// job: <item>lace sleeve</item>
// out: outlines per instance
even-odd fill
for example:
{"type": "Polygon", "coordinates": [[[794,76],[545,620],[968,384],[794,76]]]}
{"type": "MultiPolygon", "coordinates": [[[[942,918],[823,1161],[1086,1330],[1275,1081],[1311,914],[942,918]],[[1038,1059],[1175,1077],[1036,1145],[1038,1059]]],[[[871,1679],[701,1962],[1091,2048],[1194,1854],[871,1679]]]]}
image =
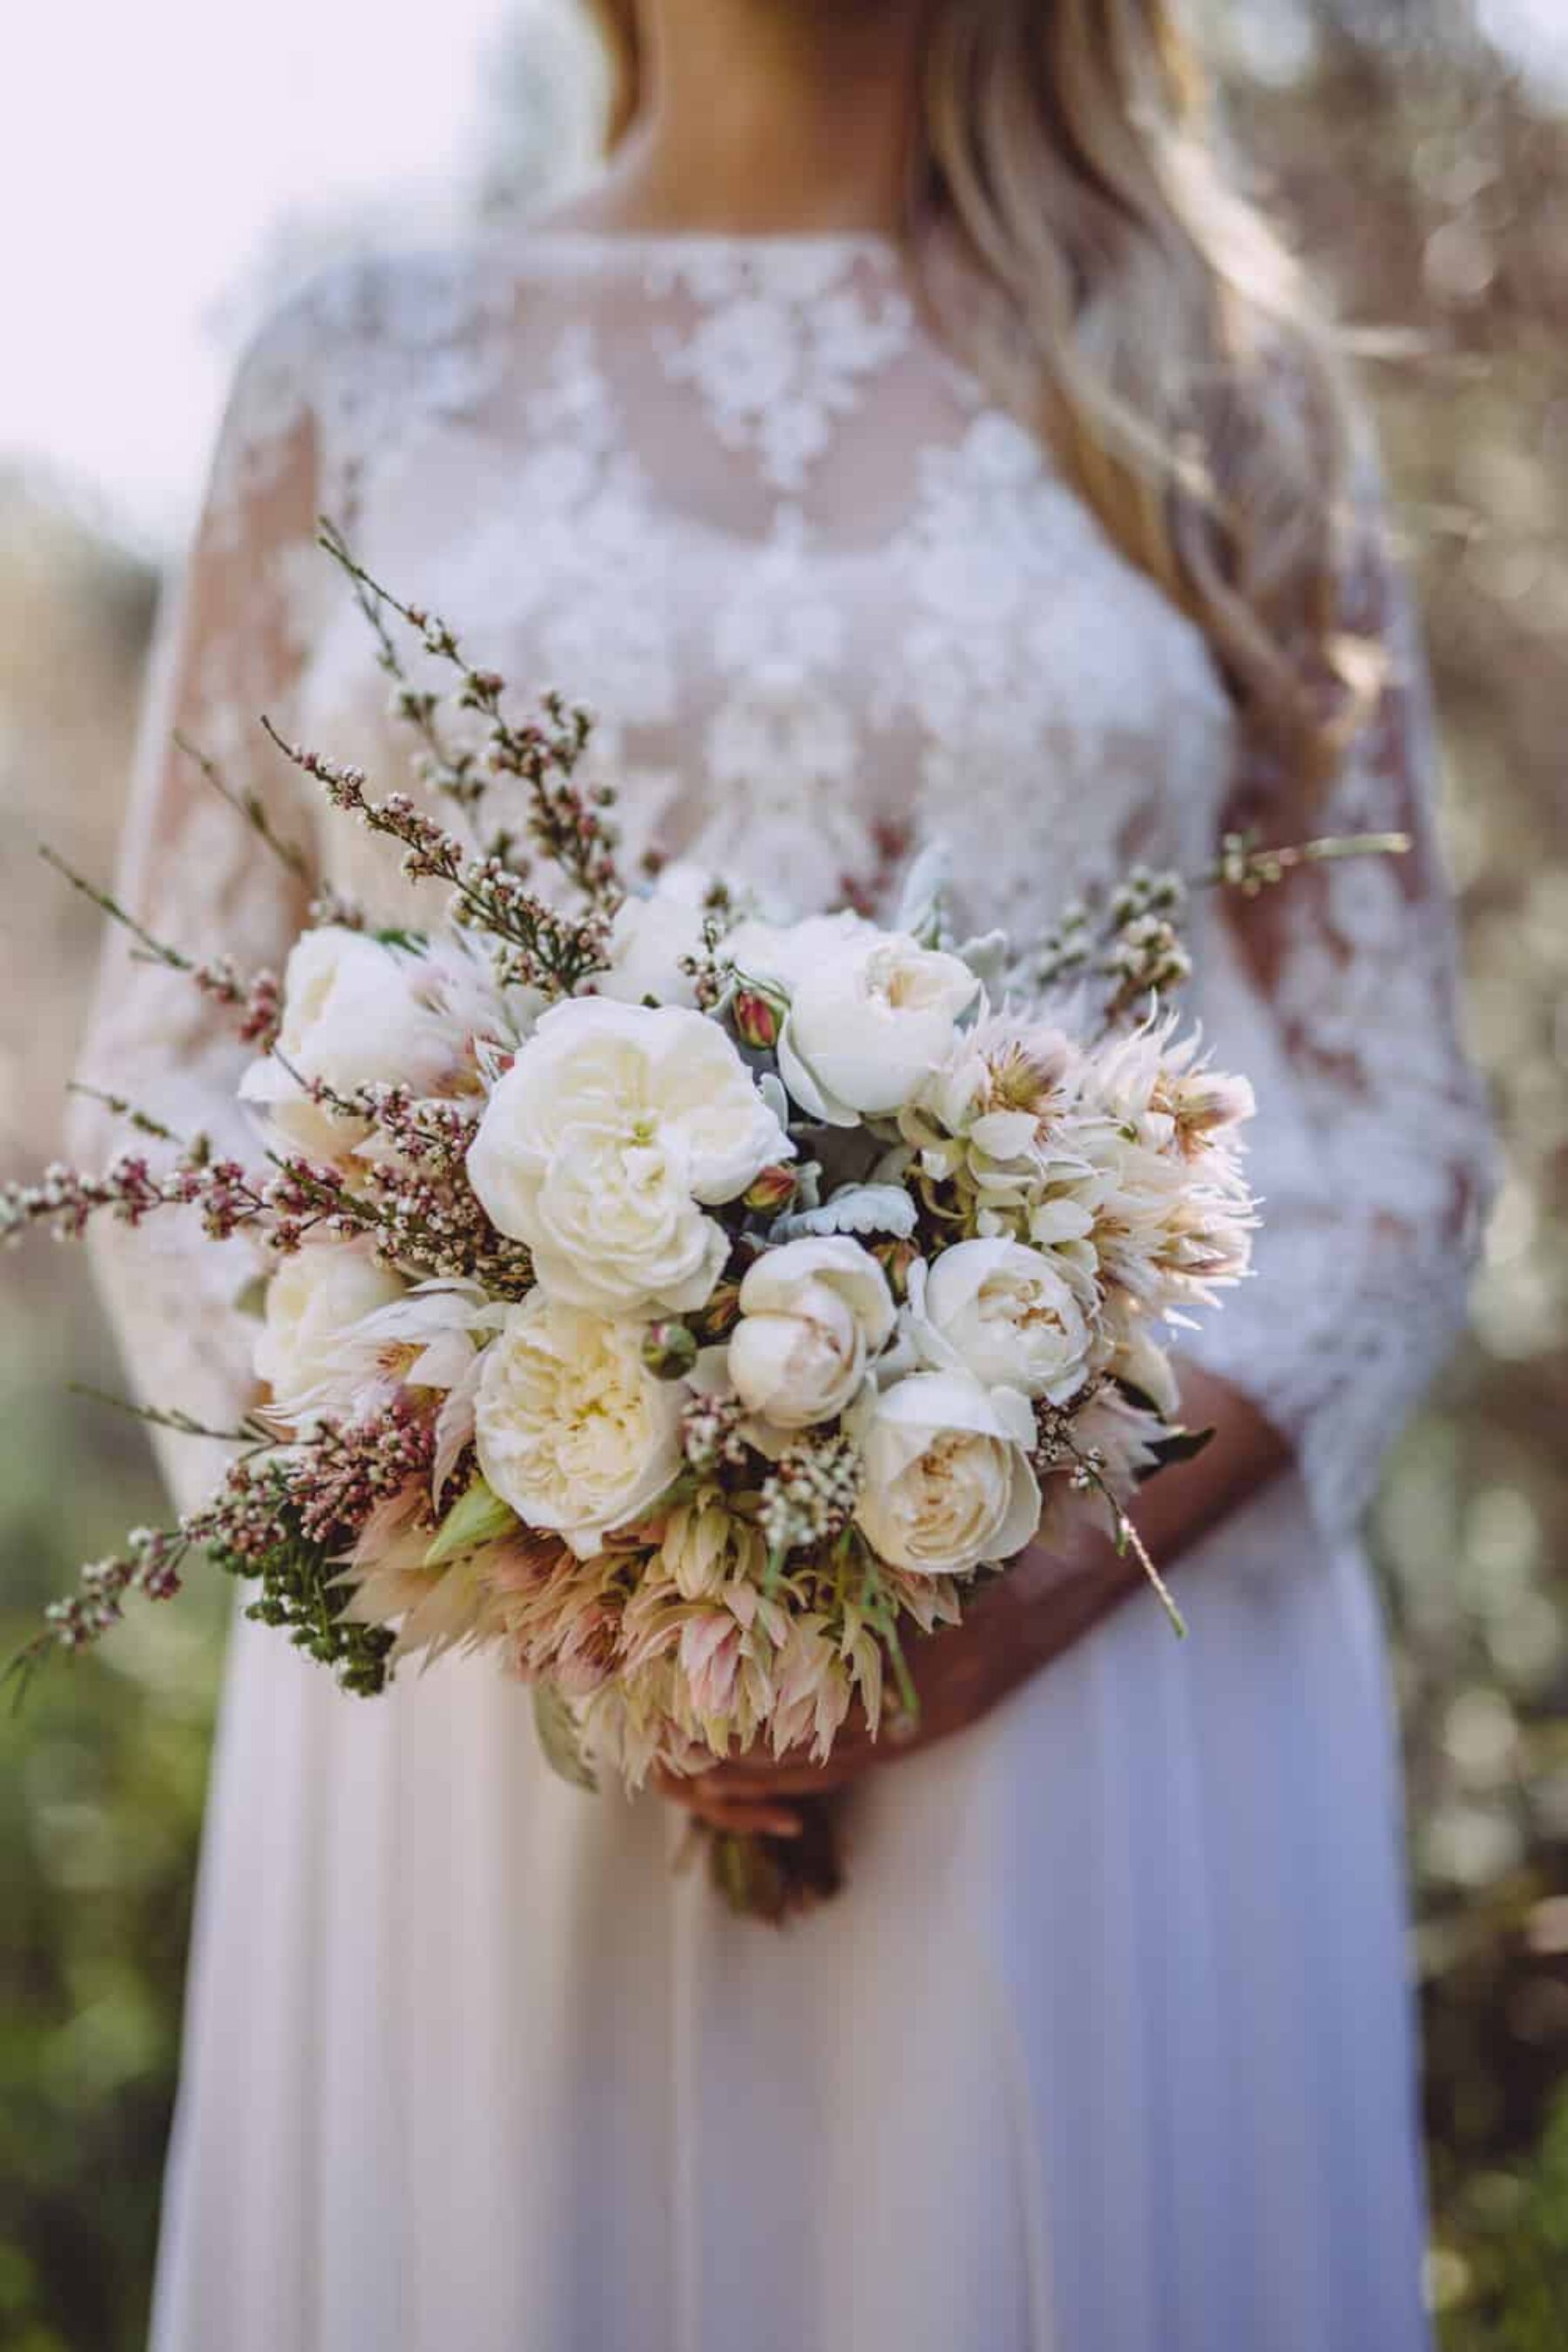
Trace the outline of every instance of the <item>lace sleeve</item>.
{"type": "MultiPolygon", "coordinates": [[[[257,724],[263,709],[285,724],[300,660],[295,588],[312,538],[316,470],[314,415],[305,393],[308,320],[297,307],[263,331],[240,369],[219,436],[205,508],[184,577],[166,598],[153,658],[116,885],[117,897],[155,936],[197,957],[230,953],[242,972],[279,963],[302,919],[304,888],[174,744],[176,730],[215,761],[232,788],[258,793],[282,836],[306,840],[306,822],[282,763],[257,724]]],[[[147,1402],[226,1421],[243,1409],[250,1391],[248,1328],[235,1304],[255,1267],[248,1244],[208,1243],[185,1212],[166,1211],[134,1230],[102,1224],[93,1235],[94,1262],[135,1390],[147,1402]]],[[[79,1072],[83,1085],[127,1098],[184,1137],[201,1130],[237,1152],[254,1153],[233,1092],[247,1054],[220,1013],[180,975],[133,955],[127,934],[112,926],[79,1072]]],[[[69,1138],[73,1158],[100,1165],[130,1139],[121,1123],[90,1097],[79,1097],[69,1138]]],[[[166,1475],[183,1502],[210,1486],[215,1466],[211,1444],[173,1440],[160,1449],[166,1475]]]]}
{"type": "Polygon", "coordinates": [[[1409,593],[1388,551],[1382,499],[1369,493],[1344,614],[1349,635],[1382,647],[1384,667],[1379,702],[1327,794],[1300,799],[1273,787],[1260,760],[1242,778],[1228,821],[1274,841],[1332,833],[1404,831],[1413,838],[1408,855],[1321,866],[1251,899],[1210,895],[1197,935],[1197,1011],[1222,1062],[1247,1070],[1258,1091],[1249,1172],[1263,1203],[1255,1273],[1189,1340],[1188,1354],[1245,1391],[1292,1444],[1321,1525],[1331,1533],[1352,1529],[1372,1497],[1381,1458],[1454,1341],[1491,1182],[1491,1139],[1483,1092],[1458,1041],[1456,923],[1434,832],[1435,732],[1426,671],[1409,593]]]}

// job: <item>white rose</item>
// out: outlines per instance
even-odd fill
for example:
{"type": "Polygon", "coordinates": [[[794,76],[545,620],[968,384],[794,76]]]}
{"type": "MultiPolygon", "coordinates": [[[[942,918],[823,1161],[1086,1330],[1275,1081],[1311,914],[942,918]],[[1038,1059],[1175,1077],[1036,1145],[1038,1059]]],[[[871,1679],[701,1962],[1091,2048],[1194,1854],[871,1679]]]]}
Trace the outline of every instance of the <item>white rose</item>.
{"type": "Polygon", "coordinates": [[[980,985],[969,967],[954,956],[921,947],[907,936],[865,929],[815,962],[791,989],[789,1012],[779,1044],[779,1071],[791,1095],[811,1117],[839,1126],[855,1126],[861,1116],[888,1115],[900,1108],[944,1062],[953,1049],[959,1017],[974,1003],[980,985]]]}
{"type": "Polygon", "coordinates": [[[1006,1386],[1058,1405],[1067,1402],[1083,1386],[1092,1339],[1082,1307],[1060,1268],[1048,1256],[1022,1244],[1000,1237],[958,1243],[926,1266],[910,1267],[910,1326],[918,1351],[936,1369],[964,1369],[987,1387],[1006,1386]]]}
{"type": "Polygon", "coordinates": [[[642,1144],[584,1128],[553,1155],[532,1201],[530,1238],[536,1276],[543,1286],[564,1302],[610,1316],[679,1315],[700,1309],[710,1297],[729,1253],[728,1234],[692,1199],[684,1153],[659,1141],[642,1144]]]}
{"type": "Polygon", "coordinates": [[[737,1198],[763,1167],[793,1156],[793,1146],[728,1037],[716,1023],[682,1007],[647,1008],[592,997],[553,1007],[495,1087],[467,1158],[468,1173],[481,1203],[499,1230],[531,1248],[541,1284],[570,1302],[627,1315],[691,1312],[707,1298],[728,1251],[722,1229],[699,1209],[737,1198]]]}
{"type": "Polygon", "coordinates": [[[665,869],[647,894],[629,894],[617,910],[611,926],[609,970],[595,976],[594,986],[600,996],[638,1004],[650,998],[661,1004],[692,1008],[695,1003],[693,976],[681,966],[702,949],[703,907],[713,878],[699,867],[678,863],[665,869]]]}
{"type": "Polygon", "coordinates": [[[736,925],[724,940],[724,954],[744,976],[791,992],[812,969],[851,946],[885,936],[864,918],[847,909],[834,914],[813,916],[785,926],[752,917],[736,925]]]}
{"type": "Polygon", "coordinates": [[[532,1008],[522,992],[499,992],[484,966],[459,942],[437,941],[423,949],[395,946],[342,926],[323,926],[303,933],[287,961],[278,1056],[264,1055],[250,1065],[240,1083],[241,1098],[258,1107],[286,1140],[310,1154],[333,1159],[366,1138],[368,1124],[320,1107],[304,1096],[299,1080],[321,1080],[342,1096],[375,1083],[402,1084],[420,1097],[452,1091],[458,1082],[472,1084],[472,1040],[482,1034],[510,1044],[525,1029],[532,1008]]]}
{"type": "Polygon", "coordinates": [[[1038,1528],[1042,1497],[1027,1455],[1036,1433],[1028,1402],[1014,1390],[987,1390],[964,1373],[915,1373],[867,1401],[856,1418],[866,1477],[855,1517],[875,1550],[891,1564],[913,1574],[966,1574],[984,1563],[1007,1560],[1027,1545],[1038,1528]]]}
{"type": "Polygon", "coordinates": [[[262,1328],[254,1349],[254,1370],[286,1415],[304,1401],[344,1388],[363,1375],[363,1350],[356,1345],[356,1326],[405,1296],[407,1285],[363,1249],[350,1243],[310,1243],[281,1261],[267,1286],[262,1328]]]}
{"type": "Polygon", "coordinates": [[[685,1392],[678,1382],[659,1381],[642,1361],[640,1327],[605,1319],[563,1305],[537,1290],[509,1312],[500,1331],[483,1356],[475,1412],[475,1441],[480,1467],[489,1486],[530,1526],[559,1532],[581,1558],[593,1558],[607,1531],[633,1521],[656,1502],[681,1465],[679,1427],[685,1392]]]}
{"type": "Polygon", "coordinates": [[[731,1385],[749,1410],[781,1428],[796,1429],[829,1419],[847,1406],[863,1382],[868,1357],[884,1345],[894,1325],[894,1307],[882,1267],[859,1244],[845,1235],[798,1239],[763,1255],[747,1272],[738,1295],[742,1318],[729,1341],[728,1368],[731,1385]]]}

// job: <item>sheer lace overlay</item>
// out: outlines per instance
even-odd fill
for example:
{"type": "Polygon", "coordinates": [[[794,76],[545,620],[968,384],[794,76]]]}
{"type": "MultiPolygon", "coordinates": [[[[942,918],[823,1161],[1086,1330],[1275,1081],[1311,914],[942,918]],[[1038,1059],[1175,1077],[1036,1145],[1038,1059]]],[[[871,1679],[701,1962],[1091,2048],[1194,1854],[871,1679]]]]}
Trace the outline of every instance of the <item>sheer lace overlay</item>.
{"type": "MultiPolygon", "coordinates": [[[[802,905],[885,880],[903,845],[942,835],[967,916],[1029,928],[1131,853],[1197,869],[1257,782],[1201,635],[1119,556],[1036,445],[931,342],[891,246],[862,239],[608,239],[544,234],[479,255],[365,265],[329,275],[270,324],[239,373],[186,586],[167,632],[147,721],[122,887],[139,915],[179,943],[276,963],[300,916],[298,889],[168,743],[176,723],[319,848],[331,880],[382,912],[402,909],[401,884],[361,836],[305,805],[254,722],[263,708],[322,748],[404,780],[367,635],[310,533],[317,508],[332,514],[386,582],[441,611],[523,690],[552,683],[595,702],[602,772],[620,788],[626,847],[710,859],[802,905]]],[[[1194,1352],[1254,1396],[1295,1443],[1323,1523],[1343,1528],[1363,1504],[1381,1451],[1443,1352],[1459,1312],[1486,1170],[1486,1124],[1454,1031],[1452,929],[1430,830],[1431,740],[1414,633],[1387,567],[1371,566],[1365,616],[1389,642],[1392,683],[1324,810],[1269,809],[1267,832],[1406,827],[1419,842],[1408,861],[1341,866],[1200,925],[1198,1009],[1217,1053],[1256,1081],[1255,1176],[1267,1201],[1258,1278],[1193,1339],[1194,1352]]],[[[180,1125],[219,1126],[238,1055],[178,982],[113,952],[83,1073],[180,1125]]],[[[216,1367],[243,1393],[243,1349],[228,1314],[239,1274],[165,1234],[116,1238],[105,1254],[138,1377],[164,1399],[210,1405],[216,1367]]]]}

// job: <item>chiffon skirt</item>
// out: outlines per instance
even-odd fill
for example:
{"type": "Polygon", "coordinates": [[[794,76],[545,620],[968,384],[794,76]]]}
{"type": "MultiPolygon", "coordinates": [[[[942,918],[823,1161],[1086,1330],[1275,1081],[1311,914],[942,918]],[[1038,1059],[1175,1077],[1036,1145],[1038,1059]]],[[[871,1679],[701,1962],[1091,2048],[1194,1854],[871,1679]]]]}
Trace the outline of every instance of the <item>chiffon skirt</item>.
{"type": "Polygon", "coordinates": [[[448,1662],[374,1703],[345,1698],[274,1634],[244,1624],[236,1636],[211,1798],[153,2326],[154,2352],[1407,2352],[1428,2343],[1419,2289],[1423,2232],[1394,1753],[1379,1626],[1360,1556],[1325,1553],[1289,1475],[1188,1556],[1181,1579],[1193,1633],[1179,1644],[1154,1602],[1135,1600],[969,1733],[870,1778],[846,1813],[849,1882],[841,1898],[782,1933],[728,1916],[700,1871],[671,1874],[679,1823],[659,1801],[587,1796],[552,1780],[536,1753],[527,1697],[482,1661],[448,1662]]]}

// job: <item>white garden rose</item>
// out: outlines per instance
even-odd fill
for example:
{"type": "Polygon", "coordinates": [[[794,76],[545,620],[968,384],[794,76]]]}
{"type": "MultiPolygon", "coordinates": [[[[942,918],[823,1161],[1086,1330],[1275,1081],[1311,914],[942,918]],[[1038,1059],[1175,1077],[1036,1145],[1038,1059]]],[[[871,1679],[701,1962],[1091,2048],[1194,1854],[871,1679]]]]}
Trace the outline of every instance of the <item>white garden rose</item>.
{"type": "Polygon", "coordinates": [[[558,1532],[582,1559],[595,1556],[608,1531],[633,1521],[657,1501],[681,1465],[679,1430],[685,1392],[679,1383],[658,1381],[643,1362],[641,1327],[604,1318],[567,1306],[536,1290],[512,1309],[483,1357],[475,1411],[475,1440],[479,1465],[489,1486],[530,1526],[558,1532]]]}
{"type": "Polygon", "coordinates": [[[565,1302],[616,1316],[694,1312],[709,1297],[728,1251],[723,1230],[700,1209],[737,1198],[763,1168],[793,1156],[794,1147],[728,1037],[716,1022],[680,1007],[650,1008],[593,998],[561,1004],[549,1012],[493,1091],[467,1158],[468,1173],[479,1201],[500,1231],[530,1246],[541,1285],[565,1302]]]}
{"type": "Polygon", "coordinates": [[[960,1242],[942,1253],[928,1266],[911,1266],[909,1323],[919,1353],[935,1369],[965,1370],[987,1387],[1006,1386],[1060,1405],[1079,1392],[1086,1377],[1092,1338],[1084,1313],[1061,1266],[1041,1252],[1005,1237],[960,1242]]]}
{"type": "Polygon", "coordinates": [[[700,867],[679,862],[664,869],[647,893],[628,893],[611,923],[609,969],[595,976],[594,985],[598,994],[622,1003],[642,1003],[649,998],[663,1005],[695,1006],[695,979],[682,965],[701,951],[704,906],[712,886],[712,877],[700,867]]]}
{"type": "Polygon", "coordinates": [[[984,1388],[966,1373],[923,1371],[867,1399],[852,1417],[864,1464],[865,1481],[856,1511],[857,1522],[876,1551],[893,1565],[915,1575],[965,1574],[986,1563],[1009,1559],[1033,1538],[1039,1523],[1042,1498],[1028,1456],[1036,1434],[1028,1401],[1015,1390],[984,1388]]]}
{"type": "Polygon", "coordinates": [[[358,1326],[405,1296],[407,1286],[398,1275],[380,1265],[367,1250],[351,1242],[312,1242],[281,1260],[267,1286],[262,1328],[254,1349],[253,1369],[286,1417],[309,1400],[330,1396],[340,1405],[352,1402],[345,1390],[364,1375],[364,1349],[358,1345],[358,1326]]]}
{"type": "Polygon", "coordinates": [[[729,1339],[728,1368],[731,1383],[748,1409],[780,1428],[797,1429],[827,1420],[845,1409],[863,1383],[868,1357],[884,1345],[893,1328],[895,1310],[883,1269],[866,1249],[847,1235],[802,1238],[764,1253],[748,1270],[738,1295],[742,1318],[729,1339]]]}
{"type": "Polygon", "coordinates": [[[645,1144],[584,1128],[553,1155],[534,1197],[531,1217],[531,1240],[537,1279],[562,1301],[612,1316],[678,1315],[699,1310],[709,1298],[728,1255],[729,1240],[722,1227],[693,1202],[684,1153],[663,1139],[645,1144]]]}
{"type": "Polygon", "coordinates": [[[847,908],[832,914],[812,916],[790,924],[774,923],[760,918],[748,918],[735,927],[724,940],[724,953],[744,977],[792,993],[809,971],[849,948],[887,936],[864,918],[847,908]]]}
{"type": "Polygon", "coordinates": [[[240,1097],[258,1108],[285,1141],[315,1157],[337,1160],[369,1135],[369,1125],[310,1101],[299,1082],[321,1080],[342,1096],[377,1083],[403,1085],[417,1096],[449,1094],[477,1085],[471,1046],[474,1037],[490,1037],[509,1045],[526,1031],[537,1005],[526,991],[499,992],[484,962],[458,940],[437,940],[423,949],[391,943],[342,926],[327,925],[304,932],[287,959],[278,1054],[254,1061],[240,1080],[240,1097]]]}
{"type": "Polygon", "coordinates": [[[791,988],[789,1013],[779,1043],[779,1071],[790,1093],[810,1117],[838,1126],[854,1126],[864,1116],[885,1116],[900,1109],[953,1051],[959,1018],[975,1001],[980,984],[967,965],[954,956],[922,947],[907,936],[862,928],[805,969],[791,988]]]}

